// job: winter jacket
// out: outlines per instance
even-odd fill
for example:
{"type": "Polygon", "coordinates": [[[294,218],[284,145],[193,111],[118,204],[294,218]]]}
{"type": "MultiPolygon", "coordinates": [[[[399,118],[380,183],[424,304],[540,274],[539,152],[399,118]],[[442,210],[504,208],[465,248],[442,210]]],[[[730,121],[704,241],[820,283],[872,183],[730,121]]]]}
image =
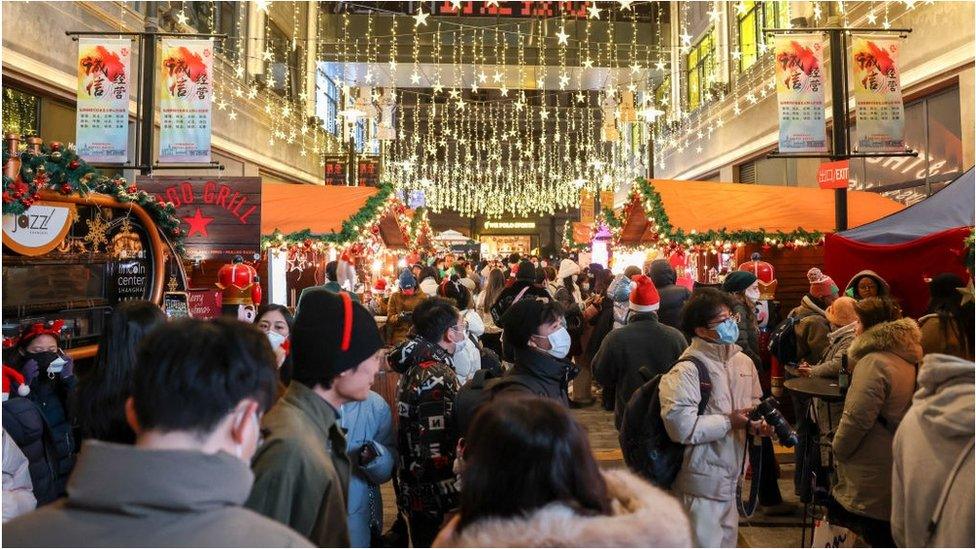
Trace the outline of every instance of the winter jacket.
{"type": "Polygon", "coordinates": [[[659,322],[655,313],[632,313],[630,320],[625,327],[611,331],[604,340],[592,363],[595,379],[606,391],[614,391],[614,416],[615,426],[619,430],[624,410],[634,391],[644,384],[645,380],[638,371],[643,367],[647,367],[653,375],[662,374],[669,370],[687,347],[687,342],[683,334],[676,329],[659,322]]]}
{"type": "Polygon", "coordinates": [[[878,296],[885,296],[890,294],[890,288],[887,282],[882,277],[872,270],[863,270],[853,276],[845,290],[845,294],[856,299],[860,300],[861,298],[857,292],[857,285],[861,278],[868,277],[872,278],[878,284],[878,296]]]}
{"type": "Polygon", "coordinates": [[[398,459],[397,472],[399,490],[398,503],[401,512],[422,514],[433,520],[441,520],[445,513],[457,506],[459,496],[452,468],[459,436],[454,419],[454,403],[459,387],[451,358],[445,350],[420,336],[415,336],[393,350],[389,356],[390,367],[402,375],[397,390],[398,427],[397,438],[398,459]]]}
{"type": "Polygon", "coordinates": [[[61,473],[56,466],[55,454],[57,449],[52,434],[40,409],[36,404],[27,398],[15,397],[3,402],[2,407],[2,422],[4,431],[8,433],[29,461],[29,471],[34,495],[38,505],[45,505],[54,501],[64,495],[69,473],[61,473]]]}
{"type": "Polygon", "coordinates": [[[412,320],[412,312],[423,300],[427,298],[427,294],[416,290],[413,294],[408,296],[401,291],[392,294],[388,302],[387,308],[388,316],[387,322],[392,326],[390,345],[397,345],[406,340],[413,325],[412,320]]]}
{"type": "Polygon", "coordinates": [[[285,526],[242,507],[255,477],[242,460],[223,452],[211,454],[190,450],[151,450],[89,439],[84,444],[68,486],[68,498],[3,524],[4,546],[32,547],[312,547],[306,539],[285,526]]]}
{"type": "Polygon", "coordinates": [[[665,427],[671,439],[687,445],[681,467],[673,487],[677,493],[720,501],[731,501],[735,497],[737,481],[741,473],[745,455],[746,431],[742,429],[733,431],[728,414],[735,410],[751,408],[758,404],[762,394],[758,374],[753,363],[737,345],[725,345],[694,337],[682,357],[696,356],[706,365],[711,379],[712,393],[702,416],[697,415],[701,398],[697,367],[688,360],[680,361],[662,378],[659,389],[662,415],[665,427]]]}
{"type": "Polygon", "coordinates": [[[255,482],[246,506],[251,509],[290,527],[321,547],[344,547],[349,545],[346,504],[350,475],[350,462],[346,452],[346,441],[338,422],[337,413],[322,397],[300,382],[292,382],[283,397],[275,403],[261,422],[268,435],[252,460],[255,482]]]}
{"type": "Polygon", "coordinates": [[[614,320],[612,329],[617,329],[622,327],[627,323],[627,319],[630,313],[629,304],[629,298],[632,288],[632,281],[623,275],[617,275],[608,287],[607,292],[607,296],[612,300],[614,309],[614,320]]]}
{"type": "Polygon", "coordinates": [[[973,517],[975,512],[973,495],[974,475],[973,445],[974,429],[974,363],[943,354],[925,355],[918,377],[918,387],[912,406],[902,420],[894,437],[893,453],[892,502],[891,524],[893,537],[899,547],[971,547],[975,546],[973,517]],[[939,509],[942,513],[931,532],[928,526],[939,509]]]}
{"type": "MultiPolygon", "coordinates": [[[[839,374],[843,357],[847,352],[855,337],[856,322],[851,324],[839,328],[833,331],[828,334],[828,344],[820,362],[815,364],[811,365],[811,377],[837,378],[839,374]]],[[[853,367],[853,362],[848,362],[848,368],[853,367]]]]}
{"type": "Polygon", "coordinates": [[[419,287],[420,291],[429,297],[435,297],[437,294],[437,290],[439,286],[438,282],[432,277],[428,277],[420,282],[419,287]]]}
{"type": "Polygon", "coordinates": [[[472,309],[462,310],[462,317],[468,325],[468,338],[463,348],[452,356],[453,366],[458,379],[459,386],[464,384],[473,377],[475,372],[482,367],[482,355],[483,351],[477,339],[485,333],[485,325],[477,312],[472,309]]]}
{"type": "Polygon", "coordinates": [[[577,513],[572,507],[562,502],[555,502],[529,512],[524,516],[501,518],[484,518],[470,524],[461,532],[457,532],[458,516],[451,520],[440,533],[434,542],[433,547],[692,547],[692,541],[689,520],[679,502],[666,492],[651,485],[628,471],[619,469],[603,471],[612,505],[612,515],[593,515],[577,513]]]}
{"type": "Polygon", "coordinates": [[[732,296],[735,302],[734,313],[740,316],[738,324],[739,334],[736,344],[742,349],[742,352],[752,360],[758,371],[763,371],[759,339],[759,327],[754,311],[749,311],[746,304],[741,301],[738,297],[732,296]]]}
{"type": "Polygon", "coordinates": [[[846,509],[857,514],[880,520],[889,521],[891,513],[892,440],[899,423],[909,407],[915,389],[916,365],[921,359],[920,333],[914,320],[907,318],[874,326],[855,339],[849,350],[850,360],[855,364],[841,419],[832,443],[838,479],[832,495],[846,509]]]}
{"type": "Polygon", "coordinates": [[[377,534],[382,533],[383,519],[383,506],[380,485],[391,480],[397,455],[390,407],[378,393],[371,391],[366,400],[350,402],[342,406],[340,424],[346,430],[347,452],[352,468],[347,506],[351,547],[370,547],[371,523],[375,525],[377,534]],[[358,459],[362,450],[367,443],[372,446],[377,455],[368,465],[361,465],[358,459]]]}
{"type": "Polygon", "coordinates": [[[810,364],[816,364],[820,362],[826,349],[828,341],[827,337],[831,330],[825,311],[811,296],[807,295],[801,299],[801,305],[793,309],[790,314],[797,317],[798,321],[795,326],[797,353],[797,362],[806,362],[810,364]]]}
{"type": "Polygon", "coordinates": [[[692,293],[685,287],[676,285],[677,273],[667,260],[655,260],[650,267],[650,276],[660,296],[660,307],[658,311],[659,321],[669,326],[680,329],[681,314],[684,304],[692,293]]]}
{"type": "Polygon", "coordinates": [[[2,431],[2,518],[4,522],[33,510],[37,503],[34,493],[29,472],[29,461],[6,431],[2,431]]]}
{"type": "Polygon", "coordinates": [[[554,399],[568,407],[568,384],[572,367],[570,363],[558,359],[542,351],[529,347],[515,350],[515,364],[501,379],[489,385],[495,395],[529,394],[554,399]]]}
{"type": "MultiPolygon", "coordinates": [[[[937,353],[951,355],[967,360],[973,360],[973,354],[967,350],[956,319],[949,316],[947,323],[937,314],[929,314],[920,318],[918,322],[921,331],[923,354],[937,353]]],[[[970,333],[970,338],[974,337],[970,333]]]]}

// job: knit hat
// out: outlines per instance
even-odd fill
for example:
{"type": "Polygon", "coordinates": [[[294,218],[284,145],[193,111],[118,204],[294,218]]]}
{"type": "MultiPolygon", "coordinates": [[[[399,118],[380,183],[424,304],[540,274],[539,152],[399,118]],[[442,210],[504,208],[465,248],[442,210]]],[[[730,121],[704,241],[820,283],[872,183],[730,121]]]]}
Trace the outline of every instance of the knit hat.
{"type": "Polygon", "coordinates": [[[660,300],[658,291],[650,278],[642,274],[632,276],[633,288],[630,295],[630,300],[629,309],[635,312],[653,312],[659,310],[660,300]]]}
{"type": "Polygon", "coordinates": [[[2,365],[2,398],[5,402],[9,397],[10,391],[13,386],[16,386],[18,396],[25,397],[30,393],[30,389],[23,375],[12,367],[2,365]]]}
{"type": "Polygon", "coordinates": [[[731,271],[726,277],[722,285],[722,290],[728,293],[732,293],[741,292],[747,289],[758,280],[756,275],[750,272],[744,271],[731,271]]]}
{"type": "Polygon", "coordinates": [[[807,273],[807,277],[810,284],[810,293],[813,297],[820,298],[837,294],[839,289],[831,278],[823,273],[819,268],[813,267],[807,273]]]}
{"type": "Polygon", "coordinates": [[[401,290],[411,290],[416,289],[417,285],[417,281],[410,269],[404,269],[399,276],[398,280],[398,284],[401,290]]]}
{"type": "Polygon", "coordinates": [[[523,260],[518,265],[516,280],[535,282],[535,266],[528,260],[523,260]]]}
{"type": "Polygon", "coordinates": [[[542,323],[542,313],[546,303],[535,299],[527,298],[520,300],[509,307],[500,320],[504,331],[503,338],[506,343],[518,348],[526,347],[530,338],[542,323]]]}
{"type": "Polygon", "coordinates": [[[304,291],[291,333],[291,346],[293,365],[293,378],[297,380],[332,379],[345,371],[356,367],[383,347],[383,342],[373,317],[362,305],[353,301],[347,292],[332,292],[322,287],[314,287],[304,291]]]}
{"type": "Polygon", "coordinates": [[[581,270],[578,264],[567,258],[561,261],[557,275],[557,280],[562,280],[567,277],[579,274],[581,270]]]}
{"type": "Polygon", "coordinates": [[[836,326],[846,326],[857,320],[856,312],[854,307],[856,300],[847,296],[842,296],[833,302],[825,311],[826,317],[830,323],[836,326]]]}

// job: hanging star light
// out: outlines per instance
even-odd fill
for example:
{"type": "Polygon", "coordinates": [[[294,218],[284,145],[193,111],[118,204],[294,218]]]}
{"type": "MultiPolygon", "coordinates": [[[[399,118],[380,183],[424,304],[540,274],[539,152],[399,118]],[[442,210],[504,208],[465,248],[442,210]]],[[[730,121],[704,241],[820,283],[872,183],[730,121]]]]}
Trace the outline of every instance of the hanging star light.
{"type": "Polygon", "coordinates": [[[641,65],[640,64],[635,62],[630,67],[631,74],[635,74],[639,73],[642,69],[641,65]]]}
{"type": "Polygon", "coordinates": [[[588,18],[593,19],[600,19],[600,10],[597,6],[597,3],[595,1],[590,3],[589,7],[587,9],[588,14],[588,18]]]}
{"type": "Polygon", "coordinates": [[[564,27],[560,27],[560,31],[556,35],[559,45],[568,45],[569,34],[566,33],[564,27]]]}
{"type": "Polygon", "coordinates": [[[593,60],[588,58],[584,60],[582,66],[585,68],[590,69],[588,68],[593,68],[594,64],[593,60]]]}
{"type": "Polygon", "coordinates": [[[567,85],[568,85],[570,80],[569,76],[564,73],[559,76],[559,88],[562,90],[566,89],[567,85]]]}
{"type": "Polygon", "coordinates": [[[272,50],[266,49],[262,54],[262,60],[266,62],[271,62],[273,59],[273,55],[271,51],[272,50]]]}
{"type": "Polygon", "coordinates": [[[451,99],[458,99],[460,96],[460,92],[456,89],[452,89],[449,91],[449,95],[451,99]]]}
{"type": "Polygon", "coordinates": [[[433,92],[434,94],[438,94],[442,92],[444,87],[438,80],[433,86],[433,92]]]}
{"type": "Polygon", "coordinates": [[[422,26],[426,26],[428,18],[430,14],[423,12],[422,6],[418,11],[413,17],[415,20],[415,28],[422,26]]]}
{"type": "Polygon", "coordinates": [[[179,24],[184,26],[188,25],[189,19],[184,10],[182,10],[176,13],[176,18],[179,24]]]}
{"type": "Polygon", "coordinates": [[[867,21],[868,23],[873,25],[877,23],[877,15],[873,12],[869,12],[867,15],[867,21]]]}
{"type": "Polygon", "coordinates": [[[665,63],[664,62],[659,60],[655,64],[655,69],[660,71],[664,71],[666,67],[665,63]]]}
{"type": "Polygon", "coordinates": [[[499,90],[502,97],[507,97],[509,91],[507,87],[503,84],[501,88],[499,90]]]}
{"type": "Polygon", "coordinates": [[[452,11],[460,11],[462,2],[460,1],[462,0],[450,0],[451,8],[452,11]]]}
{"type": "Polygon", "coordinates": [[[617,0],[620,5],[621,10],[631,10],[632,8],[631,6],[634,2],[634,0],[617,0]]]}
{"type": "Polygon", "coordinates": [[[711,23],[718,23],[721,17],[722,13],[717,3],[713,5],[712,10],[708,12],[708,16],[711,23]]]}

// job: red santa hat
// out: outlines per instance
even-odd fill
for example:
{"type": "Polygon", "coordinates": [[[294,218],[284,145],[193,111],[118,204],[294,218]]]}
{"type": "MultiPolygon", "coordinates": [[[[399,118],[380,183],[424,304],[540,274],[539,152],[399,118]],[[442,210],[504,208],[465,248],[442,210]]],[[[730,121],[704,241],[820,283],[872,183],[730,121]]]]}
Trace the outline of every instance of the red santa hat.
{"type": "Polygon", "coordinates": [[[386,290],[387,283],[385,278],[377,278],[374,282],[374,291],[378,292],[382,292],[386,290]]]}
{"type": "Polygon", "coordinates": [[[632,276],[631,280],[635,283],[630,295],[630,302],[629,307],[631,311],[638,312],[654,312],[659,309],[660,299],[658,292],[652,280],[646,275],[641,274],[632,276]]]}
{"type": "Polygon", "coordinates": [[[2,365],[2,385],[3,401],[6,401],[9,397],[11,387],[16,386],[18,396],[25,397],[30,393],[30,389],[23,375],[12,367],[2,365]]]}

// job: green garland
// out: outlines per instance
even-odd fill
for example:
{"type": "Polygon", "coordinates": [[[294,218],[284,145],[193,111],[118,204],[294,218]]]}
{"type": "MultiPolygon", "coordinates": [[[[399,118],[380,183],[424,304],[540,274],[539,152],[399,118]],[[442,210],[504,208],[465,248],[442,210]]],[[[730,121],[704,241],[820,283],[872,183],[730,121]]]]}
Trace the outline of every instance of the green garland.
{"type": "Polygon", "coordinates": [[[976,227],[970,228],[970,233],[964,241],[965,253],[964,261],[966,269],[971,273],[976,272],[976,227]]]}
{"type": "MultiPolygon", "coordinates": [[[[155,195],[139,190],[121,177],[113,178],[98,174],[96,170],[78,156],[72,147],[65,147],[57,141],[40,146],[40,154],[34,154],[29,149],[19,154],[21,165],[18,179],[11,178],[4,174],[2,180],[3,214],[20,215],[37,200],[39,190],[47,189],[66,195],[78,194],[83,197],[90,193],[106,194],[123,203],[134,203],[145,209],[159,229],[169,239],[177,253],[182,256],[185,252],[183,242],[187,233],[180,225],[181,221],[176,215],[175,204],[158,202],[155,195]]],[[[12,158],[5,149],[2,158],[4,166],[12,158]]]]}
{"type": "Polygon", "coordinates": [[[725,228],[703,232],[693,231],[686,232],[682,229],[673,227],[659,194],[650,182],[643,178],[635,180],[637,193],[636,198],[641,201],[648,219],[653,219],[658,228],[658,237],[683,245],[707,246],[719,242],[774,244],[782,244],[793,247],[798,240],[806,244],[820,244],[825,236],[820,231],[809,231],[799,228],[790,232],[777,231],[771,232],[764,229],[729,231],[725,228]]]}
{"type": "Polygon", "coordinates": [[[308,229],[296,232],[285,234],[276,229],[271,235],[261,236],[262,248],[299,245],[311,242],[319,242],[339,246],[350,244],[360,239],[380,212],[386,208],[388,199],[392,197],[394,189],[391,184],[385,183],[380,185],[378,192],[367,199],[362,208],[343,222],[339,232],[334,232],[317,234],[308,229]]]}
{"type": "Polygon", "coordinates": [[[590,243],[586,242],[580,243],[575,242],[572,227],[572,222],[567,220],[564,225],[563,240],[562,248],[566,252],[580,252],[589,249],[590,243]]]}

